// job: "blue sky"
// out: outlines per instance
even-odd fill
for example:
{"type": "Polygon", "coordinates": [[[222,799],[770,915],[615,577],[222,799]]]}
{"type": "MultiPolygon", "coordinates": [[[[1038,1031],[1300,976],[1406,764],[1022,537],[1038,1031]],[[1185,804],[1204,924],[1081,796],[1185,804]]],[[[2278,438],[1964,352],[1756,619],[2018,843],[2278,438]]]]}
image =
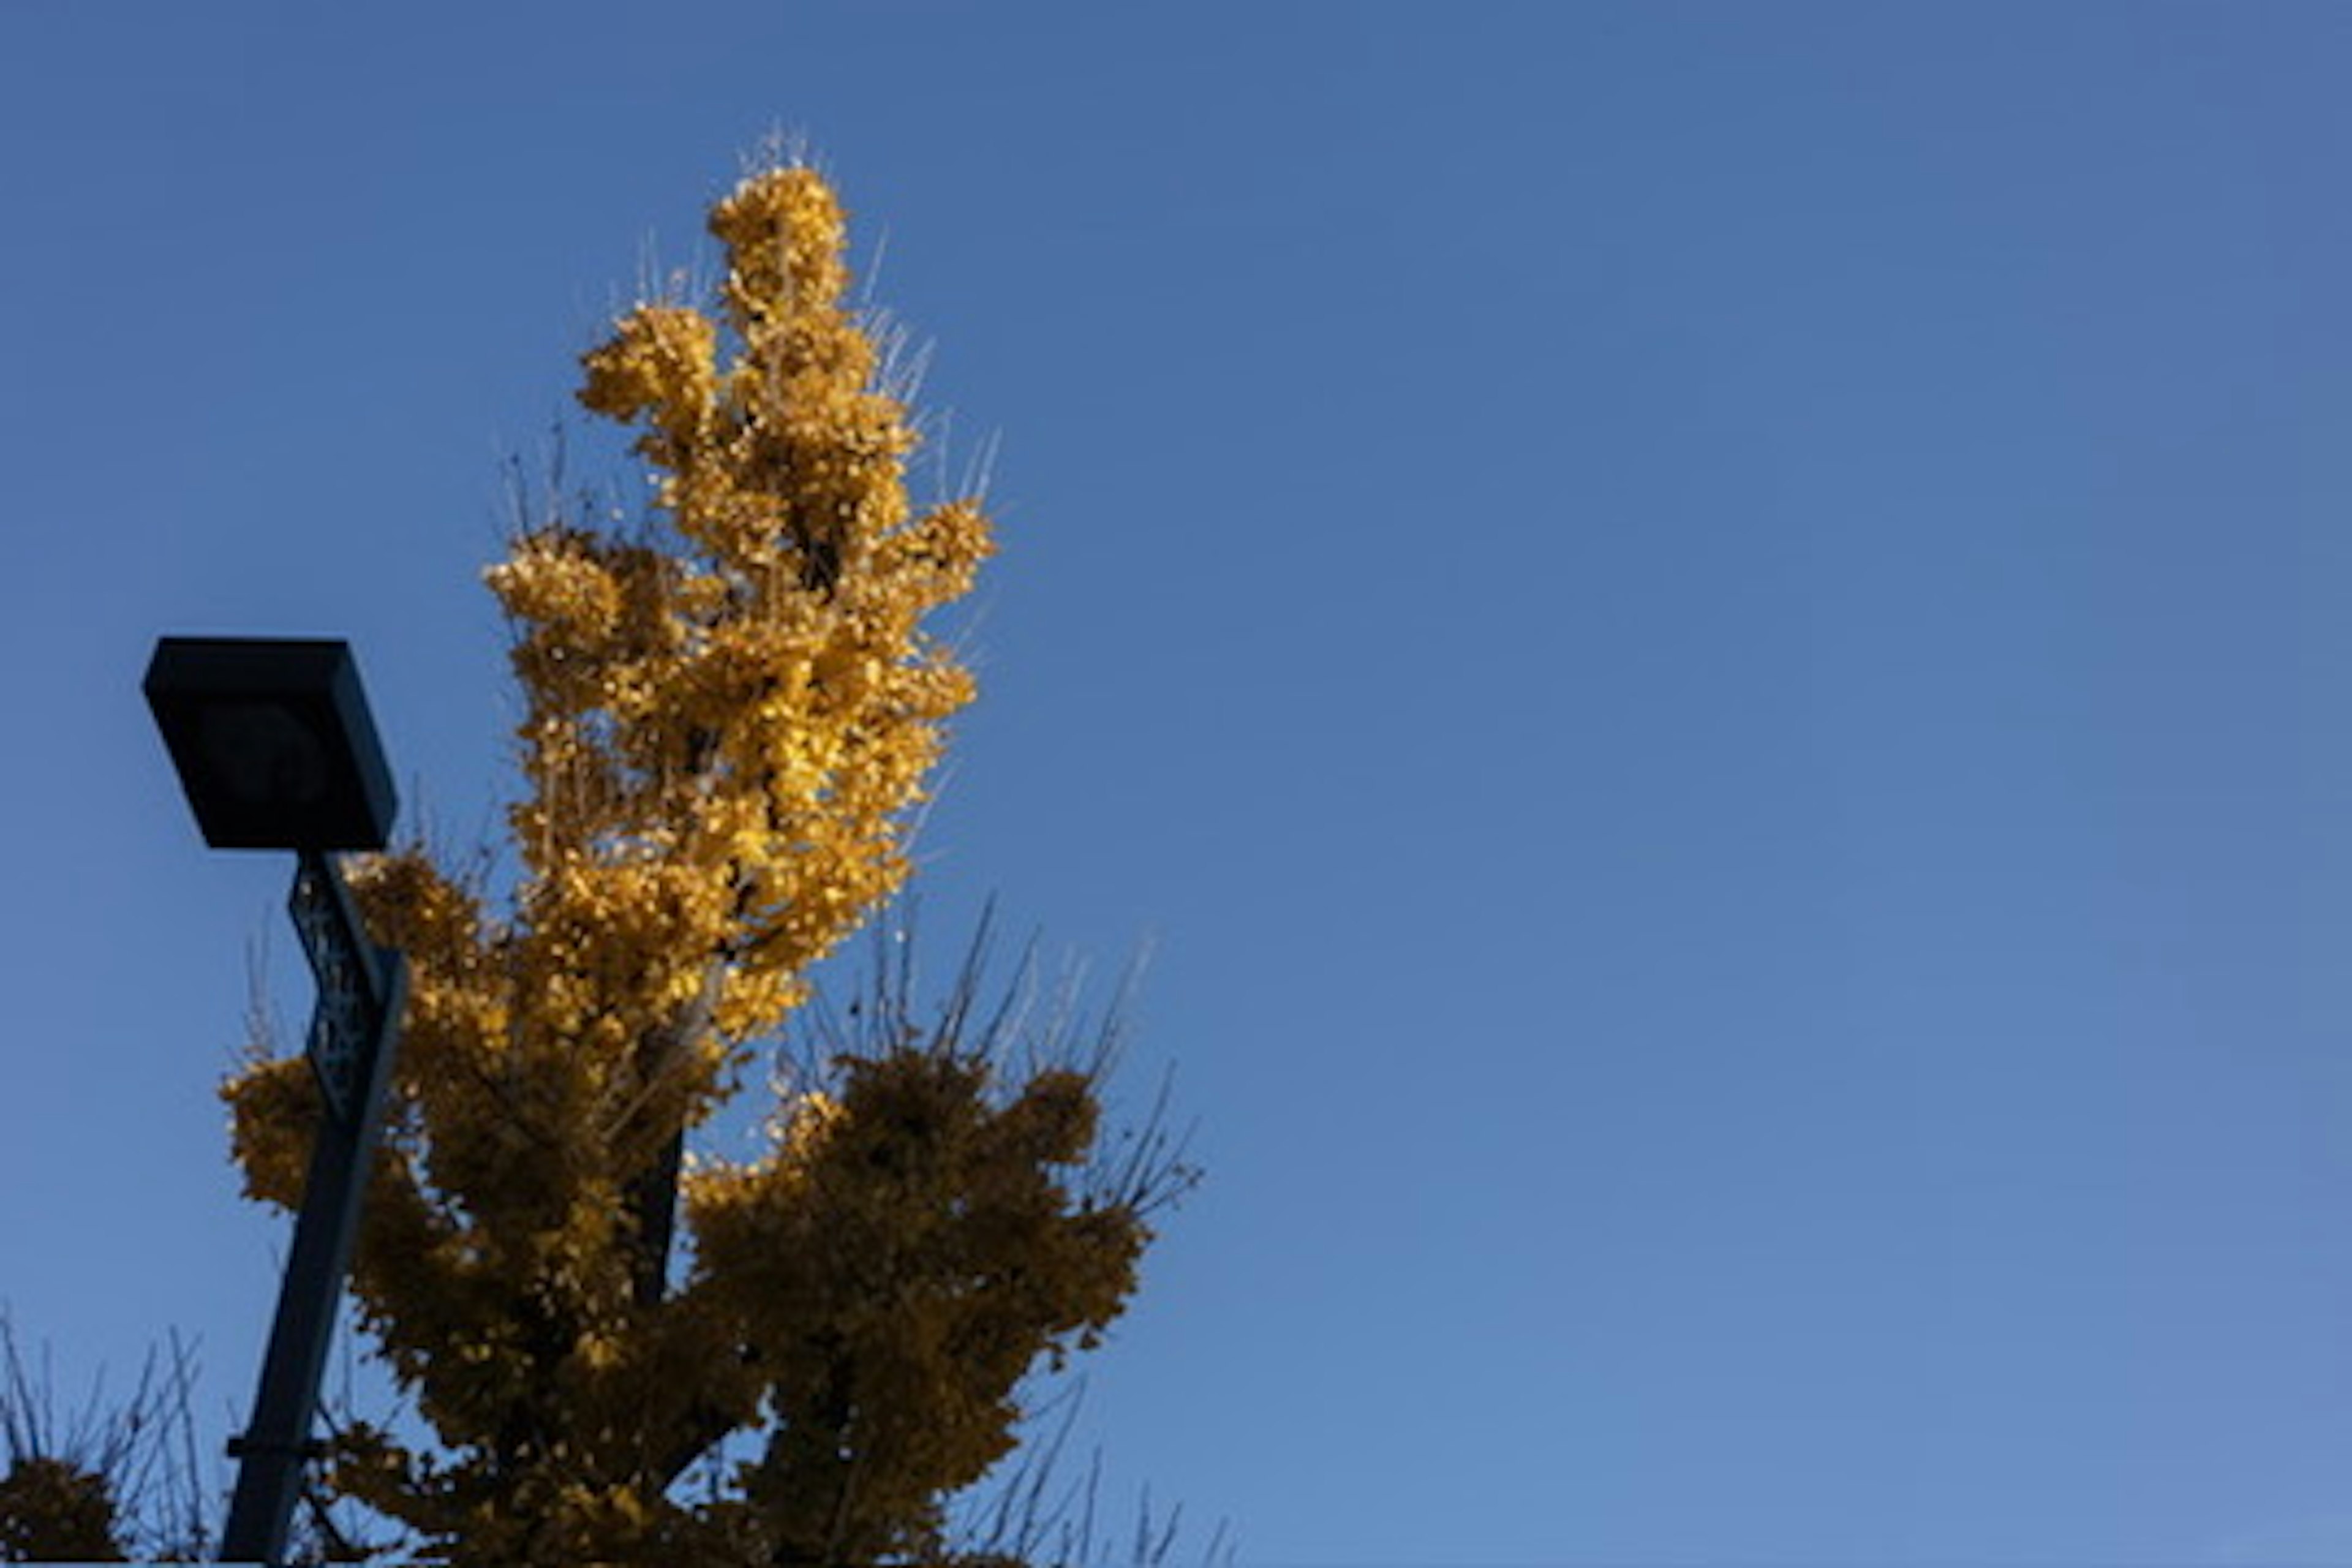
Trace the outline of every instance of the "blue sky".
{"type": "Polygon", "coordinates": [[[573,359],[649,268],[695,260],[699,211],[772,129],[804,132],[845,191],[880,297],[937,345],[929,401],[954,416],[953,462],[992,437],[1003,544],[971,626],[986,687],[926,837],[925,914],[943,960],[983,898],[1108,973],[1150,942],[1131,1091],[1172,1063],[1211,1181],[1172,1222],[1087,1402],[1114,1482],[1232,1522],[1244,1563],[2256,1563],[2352,1559],[2352,11],[2331,5],[407,5],[391,20],[312,7],[0,1],[0,460],[8,478],[0,663],[15,673],[0,934],[15,1003],[0,1094],[0,1296],[74,1379],[174,1328],[200,1336],[215,1430],[248,1398],[283,1231],[237,1201],[211,1089],[237,1039],[253,943],[289,1017],[308,1006],[274,859],[201,848],[135,689],[161,632],[331,634],[353,638],[412,809],[458,841],[482,830],[505,786],[499,626],[477,574],[500,543],[500,465],[565,416],[573,359]]]}

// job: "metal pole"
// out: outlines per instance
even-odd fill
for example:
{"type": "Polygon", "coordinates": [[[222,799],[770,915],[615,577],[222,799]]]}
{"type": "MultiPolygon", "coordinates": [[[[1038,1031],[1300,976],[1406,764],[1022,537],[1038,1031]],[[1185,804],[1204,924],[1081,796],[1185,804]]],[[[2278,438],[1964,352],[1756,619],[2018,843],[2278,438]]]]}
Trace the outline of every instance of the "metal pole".
{"type": "MultiPolygon", "coordinates": [[[[229,1446],[240,1467],[219,1554],[222,1562],[282,1563],[304,1462],[315,1454],[310,1427],[338,1303],[352,1256],[367,1175],[380,1132],[406,990],[406,961],[395,951],[376,948],[371,965],[379,1004],[352,1065],[355,1091],[344,1115],[330,1101],[324,1104],[249,1428],[229,1446]]],[[[303,851],[300,876],[323,878],[328,893],[348,912],[350,898],[333,861],[321,852],[303,851]]]]}

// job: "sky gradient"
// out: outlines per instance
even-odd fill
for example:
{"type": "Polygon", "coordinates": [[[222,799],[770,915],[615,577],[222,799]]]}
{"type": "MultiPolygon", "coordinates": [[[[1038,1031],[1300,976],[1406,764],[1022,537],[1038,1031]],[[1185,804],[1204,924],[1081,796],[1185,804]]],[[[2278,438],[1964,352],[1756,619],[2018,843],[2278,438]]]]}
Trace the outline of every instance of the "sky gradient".
{"type": "MultiPolygon", "coordinates": [[[[924,837],[923,921],[943,968],[983,900],[1108,978],[1150,946],[1126,1089],[1143,1101],[1170,1064],[1209,1183],[1169,1224],[1139,1301],[1093,1369],[1085,1422],[1113,1483],[1231,1524],[1242,1563],[2237,1564],[2352,1561],[2352,11],[2337,5],[800,5],[403,6],[394,23],[292,5],[0,2],[0,458],[9,479],[0,666],[15,672],[0,942],[16,1002],[0,1079],[0,1299],[74,1382],[175,1328],[201,1338],[212,1436],[248,1401],[284,1226],[238,1201],[212,1089],[237,1041],[254,944],[286,1019],[309,1007],[277,859],[202,848],[136,689],[163,632],[350,637],[415,822],[460,845],[495,823],[514,712],[482,568],[500,549],[506,460],[535,468],[568,411],[574,358],[648,276],[702,260],[698,214],[772,130],[803,133],[844,190],[874,293],[929,341],[950,477],[988,447],[1003,545],[964,625],[984,684],[924,837]]],[[[575,429],[575,477],[630,480],[575,429]]]]}

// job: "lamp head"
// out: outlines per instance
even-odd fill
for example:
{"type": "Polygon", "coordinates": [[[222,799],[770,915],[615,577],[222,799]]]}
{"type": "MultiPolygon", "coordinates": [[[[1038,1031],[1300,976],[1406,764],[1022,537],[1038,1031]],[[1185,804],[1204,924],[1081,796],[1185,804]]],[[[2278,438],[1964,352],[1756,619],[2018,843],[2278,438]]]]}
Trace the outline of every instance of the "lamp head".
{"type": "Polygon", "coordinates": [[[142,686],[207,844],[219,848],[381,849],[387,842],[397,803],[350,647],[339,639],[165,637],[160,639],[142,686]]]}

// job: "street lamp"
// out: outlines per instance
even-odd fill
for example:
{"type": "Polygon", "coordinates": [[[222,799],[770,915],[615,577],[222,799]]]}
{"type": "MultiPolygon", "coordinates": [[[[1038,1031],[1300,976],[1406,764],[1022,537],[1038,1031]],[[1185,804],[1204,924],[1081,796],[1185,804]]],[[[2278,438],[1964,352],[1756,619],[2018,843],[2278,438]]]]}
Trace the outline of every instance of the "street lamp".
{"type": "Polygon", "coordinates": [[[369,1163],[379,1135],[406,985],[403,955],[369,942],[331,852],[383,847],[397,805],[349,645],[330,639],[160,638],[142,687],[206,842],[215,847],[293,849],[299,859],[289,907],[320,988],[306,1049],[325,1103],[249,1427],[229,1446],[240,1467],[221,1546],[222,1562],[281,1562],[304,1459],[314,1452],[310,1432],[338,1299],[349,1265],[369,1163]]]}

